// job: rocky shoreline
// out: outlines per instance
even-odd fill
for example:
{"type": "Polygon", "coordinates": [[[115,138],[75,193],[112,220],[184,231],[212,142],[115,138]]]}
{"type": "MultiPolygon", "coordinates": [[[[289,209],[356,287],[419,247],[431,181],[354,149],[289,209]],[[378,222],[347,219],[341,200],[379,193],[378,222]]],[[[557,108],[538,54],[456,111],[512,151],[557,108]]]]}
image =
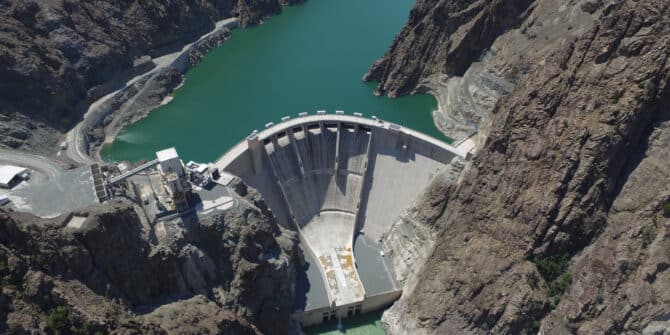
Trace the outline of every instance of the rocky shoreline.
{"type": "Polygon", "coordinates": [[[85,129],[88,147],[86,149],[89,155],[100,161],[99,152],[103,145],[112,142],[116,136],[123,128],[136,122],[146,117],[156,108],[162,105],[173,91],[183,84],[183,74],[198,63],[207,52],[223,44],[231,34],[231,29],[237,27],[238,19],[232,18],[217,22],[215,28],[194,42],[183,47],[181,51],[162,56],[156,59],[157,66],[150,71],[132,79],[127,86],[104,97],[92,104],[85,118],[94,119],[87,123],[85,129]]]}
{"type": "MultiPolygon", "coordinates": [[[[126,3],[106,3],[100,6],[88,2],[74,7],[68,2],[46,2],[10,0],[0,4],[0,22],[5,28],[0,35],[0,54],[3,60],[0,69],[0,74],[4,80],[0,87],[0,147],[53,156],[65,133],[75,128],[86,128],[88,121],[83,118],[92,103],[113,92],[124,89],[130,79],[153,69],[155,60],[180,50],[216,27],[216,23],[226,18],[236,18],[240,28],[261,23],[266,17],[280,13],[283,6],[299,3],[304,0],[234,0],[190,2],[176,1],[167,3],[155,0],[126,3]]],[[[148,96],[149,101],[156,95],[164,95],[177,84],[177,72],[163,72],[158,84],[151,84],[155,95],[148,96]]],[[[192,50],[183,63],[196,62],[200,54],[213,46],[201,43],[201,50],[192,50]]],[[[220,34],[212,37],[209,43],[219,43],[224,37],[220,34]]],[[[84,157],[69,157],[76,162],[88,160],[84,157]]],[[[84,141],[78,136],[66,140],[76,139],[78,144],[84,141]]],[[[152,102],[143,102],[143,112],[152,102]]]]}

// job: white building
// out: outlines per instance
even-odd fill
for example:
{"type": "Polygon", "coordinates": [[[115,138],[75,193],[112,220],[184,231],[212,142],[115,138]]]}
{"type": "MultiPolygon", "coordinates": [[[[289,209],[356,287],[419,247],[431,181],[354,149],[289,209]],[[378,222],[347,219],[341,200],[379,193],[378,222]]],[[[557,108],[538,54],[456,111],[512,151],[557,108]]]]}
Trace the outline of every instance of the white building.
{"type": "Polygon", "coordinates": [[[172,172],[176,173],[180,178],[184,177],[185,173],[182,161],[180,159],[175,148],[173,147],[156,152],[156,155],[159,162],[159,170],[164,176],[172,172]]]}
{"type": "Polygon", "coordinates": [[[27,175],[28,170],[26,168],[8,165],[0,166],[0,187],[5,188],[10,188],[22,178],[22,176],[27,175]]]}
{"type": "Polygon", "coordinates": [[[188,201],[190,190],[190,185],[188,182],[183,164],[178,155],[174,147],[156,152],[156,155],[159,163],[158,168],[165,191],[170,198],[171,204],[168,206],[177,211],[182,211],[188,207],[188,201]]]}

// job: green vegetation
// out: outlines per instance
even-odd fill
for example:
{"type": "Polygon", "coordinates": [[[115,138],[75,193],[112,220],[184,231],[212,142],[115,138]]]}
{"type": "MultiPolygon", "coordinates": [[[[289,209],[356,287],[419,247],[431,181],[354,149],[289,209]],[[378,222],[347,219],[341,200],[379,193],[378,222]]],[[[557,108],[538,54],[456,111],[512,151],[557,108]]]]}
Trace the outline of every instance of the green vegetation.
{"type": "Polygon", "coordinates": [[[569,257],[567,253],[562,253],[564,254],[555,255],[539,259],[535,262],[541,275],[548,281],[552,281],[562,275],[567,269],[569,262],[569,257]]]}
{"type": "Polygon", "coordinates": [[[79,335],[87,335],[91,333],[90,330],[90,325],[88,322],[84,322],[81,327],[75,328],[74,333],[74,334],[79,335]]]}
{"type": "Polygon", "coordinates": [[[70,324],[71,320],[69,310],[64,306],[59,306],[50,310],[47,323],[49,328],[53,333],[58,334],[64,334],[69,333],[70,324]]]}
{"type": "Polygon", "coordinates": [[[653,226],[646,226],[642,229],[641,233],[642,243],[642,248],[646,248],[649,244],[651,244],[656,236],[656,234],[655,230],[653,226]]]}
{"type": "Polygon", "coordinates": [[[664,217],[669,218],[670,218],[670,203],[668,203],[664,205],[662,209],[664,217]]]}
{"type": "MultiPolygon", "coordinates": [[[[57,335],[64,334],[86,335],[91,334],[91,327],[88,322],[78,325],[77,321],[71,314],[67,307],[63,306],[58,306],[50,310],[47,322],[47,327],[52,333],[57,335]]],[[[94,334],[101,334],[98,330],[94,334]]]]}
{"type": "Polygon", "coordinates": [[[550,256],[536,260],[536,264],[540,273],[544,278],[548,285],[548,290],[550,301],[552,308],[556,307],[560,301],[561,296],[572,282],[572,274],[567,271],[569,263],[569,255],[566,253],[550,256]]]}
{"type": "Polygon", "coordinates": [[[8,334],[13,335],[17,335],[24,334],[25,332],[25,330],[21,324],[15,323],[9,323],[8,326],[8,334]]]}
{"type": "Polygon", "coordinates": [[[541,322],[540,320],[533,320],[530,325],[530,328],[533,333],[538,332],[540,328],[541,322]]]}
{"type": "Polygon", "coordinates": [[[550,296],[560,296],[572,282],[572,276],[569,272],[565,272],[560,276],[553,281],[549,282],[549,292],[550,296]]]}

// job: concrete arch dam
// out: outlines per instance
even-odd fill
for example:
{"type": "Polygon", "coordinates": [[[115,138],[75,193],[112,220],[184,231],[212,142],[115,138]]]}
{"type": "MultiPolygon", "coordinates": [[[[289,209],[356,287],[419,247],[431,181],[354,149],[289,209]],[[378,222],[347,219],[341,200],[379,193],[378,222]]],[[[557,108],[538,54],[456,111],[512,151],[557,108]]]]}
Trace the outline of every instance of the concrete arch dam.
{"type": "MultiPolygon", "coordinates": [[[[354,247],[357,236],[364,234],[367,241],[379,241],[400,213],[409,206],[425,188],[431,179],[455,157],[465,155],[452,146],[421,133],[379,120],[340,114],[321,114],[290,119],[285,117],[279,125],[267,124],[265,130],[253,133],[221,157],[214,165],[221,170],[238,176],[261,192],[280,224],[297,230],[304,251],[316,264],[318,271],[309,278],[310,286],[316,293],[308,294],[306,304],[296,312],[296,318],[304,325],[315,324],[332,317],[345,317],[356,312],[373,311],[391,303],[401,293],[384,259],[371,261],[384,266],[368,274],[363,271],[373,266],[356,259],[354,247]],[[377,288],[379,280],[391,282],[382,289],[377,288]]],[[[374,257],[383,258],[381,251],[377,249],[374,257]]]]}

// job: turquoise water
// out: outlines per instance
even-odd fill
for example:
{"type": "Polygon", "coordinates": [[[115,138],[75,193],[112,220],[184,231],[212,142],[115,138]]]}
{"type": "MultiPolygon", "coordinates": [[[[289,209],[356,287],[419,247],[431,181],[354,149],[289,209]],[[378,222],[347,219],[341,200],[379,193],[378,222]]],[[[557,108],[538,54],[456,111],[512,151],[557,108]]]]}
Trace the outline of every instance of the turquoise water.
{"type": "Polygon", "coordinates": [[[382,312],[374,312],[342,320],[342,327],[338,329],[338,322],[334,320],[321,325],[308,328],[304,331],[308,335],[378,335],[384,335],[385,333],[381,323],[381,318],[382,312]]]}
{"type": "Polygon", "coordinates": [[[431,113],[437,106],[436,99],[426,94],[393,99],[373,96],[374,83],[363,83],[362,77],[372,63],[383,54],[406,21],[414,0],[308,0],[305,4],[288,8],[280,15],[271,18],[259,27],[235,30],[231,39],[205,56],[202,62],[187,73],[184,86],[174,93],[172,102],[157,109],[146,118],[124,129],[113,144],[104,148],[102,157],[113,161],[151,159],[155,151],[174,145],[185,160],[213,161],[255,129],[262,129],[265,123],[272,121],[277,123],[282,116],[295,116],[301,112],[313,113],[317,110],[344,110],[346,114],[360,112],[367,116],[373,115],[423,132],[441,139],[446,139],[434,126],[431,113]]]}

